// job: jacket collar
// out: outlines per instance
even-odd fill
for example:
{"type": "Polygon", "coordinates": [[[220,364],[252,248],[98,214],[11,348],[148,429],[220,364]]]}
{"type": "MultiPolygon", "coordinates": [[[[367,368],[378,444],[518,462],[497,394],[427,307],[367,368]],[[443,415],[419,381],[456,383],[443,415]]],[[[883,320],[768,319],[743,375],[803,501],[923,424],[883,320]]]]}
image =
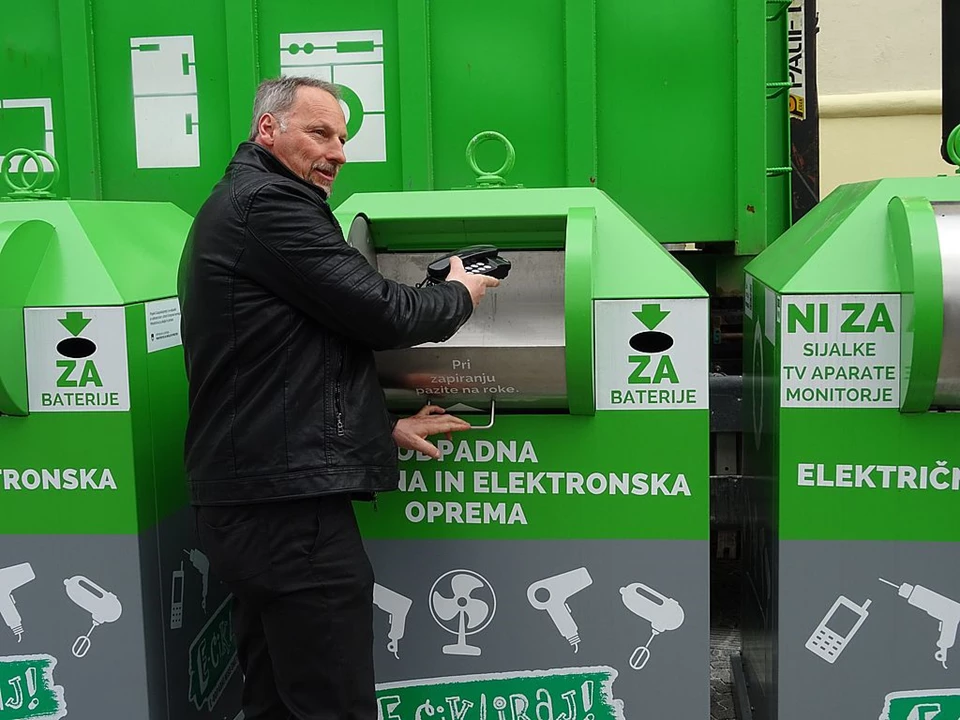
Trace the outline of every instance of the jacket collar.
{"type": "Polygon", "coordinates": [[[322,200],[327,201],[328,197],[323,189],[304,180],[295,174],[281,162],[276,157],[271,151],[252,141],[244,141],[239,146],[229,165],[245,165],[256,169],[262,172],[276,173],[301,184],[320,196],[322,200]]]}

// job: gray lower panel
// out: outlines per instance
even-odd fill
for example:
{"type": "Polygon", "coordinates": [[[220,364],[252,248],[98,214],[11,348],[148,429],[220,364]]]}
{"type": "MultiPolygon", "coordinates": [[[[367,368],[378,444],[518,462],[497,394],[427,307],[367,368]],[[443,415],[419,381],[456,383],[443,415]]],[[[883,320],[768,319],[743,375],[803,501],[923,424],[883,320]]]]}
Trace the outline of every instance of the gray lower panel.
{"type": "Polygon", "coordinates": [[[231,634],[229,598],[223,586],[212,577],[208,579],[206,604],[203,608],[205,558],[196,552],[191,511],[187,508],[141,536],[0,536],[0,718],[54,717],[56,713],[39,715],[27,713],[31,699],[38,699],[37,712],[50,710],[52,703],[74,720],[128,719],[133,720],[232,720],[238,715],[241,681],[231,634]],[[5,714],[18,704],[17,692],[23,693],[23,714],[5,714]],[[78,637],[90,634],[85,655],[82,641],[75,646],[78,637]],[[10,625],[23,628],[20,643],[10,625]],[[52,676],[43,676],[52,664],[52,676]]]}
{"type": "Polygon", "coordinates": [[[100,718],[148,718],[148,697],[142,605],[140,596],[138,543],[134,536],[7,536],[0,541],[0,690],[0,701],[6,717],[35,717],[25,711],[33,699],[38,701],[38,710],[49,709],[52,702],[72,720],[96,720],[100,718]],[[14,620],[13,607],[23,621],[20,643],[8,623],[14,620]],[[83,640],[73,651],[78,638],[89,635],[89,644],[84,655],[83,640]],[[32,671],[16,663],[44,663],[32,671]],[[22,694],[23,714],[16,710],[18,692],[22,694]],[[108,620],[93,628],[94,619],[108,620]]]}
{"type": "Polygon", "coordinates": [[[157,605],[159,626],[162,630],[166,672],[166,695],[168,699],[170,720],[233,719],[240,711],[242,677],[236,659],[235,643],[232,636],[231,599],[224,585],[208,572],[206,558],[200,551],[196,538],[193,509],[184,508],[159,525],[159,546],[160,567],[157,576],[161,590],[157,605]]]}
{"type": "MultiPolygon", "coordinates": [[[[917,704],[944,704],[944,687],[960,695],[960,646],[949,650],[945,667],[935,656],[943,618],[950,643],[960,615],[960,562],[960,547],[956,543],[814,542],[791,541],[780,545],[780,589],[779,720],[807,720],[811,718],[906,718],[917,704]],[[841,595],[860,608],[869,600],[864,620],[852,634],[859,616],[856,610],[842,606],[826,626],[837,632],[837,638],[823,637],[818,646],[831,663],[805,646],[841,595]],[[911,602],[878,578],[912,586],[911,602]],[[897,694],[890,698],[892,710],[885,711],[888,695],[897,694]],[[941,700],[925,698],[930,690],[941,700]]],[[[948,717],[919,713],[909,717],[948,717]]]]}
{"type": "MultiPolygon", "coordinates": [[[[370,540],[367,545],[379,584],[412,601],[398,647],[399,659],[387,650],[390,614],[378,610],[375,617],[377,677],[380,684],[436,678],[601,666],[613,668],[618,673],[612,687],[614,699],[623,701],[623,716],[629,720],[651,717],[709,718],[709,624],[708,543],[677,541],[432,541],[370,540]],[[619,589],[640,582],[680,604],[683,611],[682,625],[657,635],[649,645],[651,655],[641,671],[630,668],[629,657],[651,637],[651,622],[626,608],[619,589]],[[482,630],[466,637],[466,644],[478,649],[478,655],[462,655],[443,650],[445,646],[457,644],[457,618],[439,623],[431,609],[432,590],[453,599],[452,570],[475,580],[461,580],[461,591],[473,586],[470,597],[480,599],[487,606],[474,606],[482,630]],[[581,640],[576,653],[545,610],[534,609],[528,598],[528,587],[536,581],[553,578],[560,599],[566,588],[582,586],[585,575],[578,569],[585,568],[591,583],[565,600],[581,640]]],[[[560,623],[565,619],[563,604],[558,602],[560,623]]],[[[650,616],[652,605],[640,609],[650,616]]],[[[660,614],[669,625],[669,612],[660,614]]]]}
{"type": "MultiPolygon", "coordinates": [[[[369,548],[380,584],[413,600],[396,656],[386,650],[391,616],[376,612],[378,682],[384,683],[447,677],[600,666],[614,668],[613,696],[623,703],[623,717],[707,717],[709,710],[708,550],[706,542],[510,542],[448,541],[370,541],[369,548]],[[465,640],[481,652],[474,656],[444,653],[444,646],[457,645],[455,621],[449,634],[434,620],[429,601],[435,582],[449,571],[467,570],[483,579],[472,594],[485,599],[493,610],[488,626],[465,640]],[[586,567],[591,584],[566,599],[581,638],[577,653],[563,637],[547,611],[533,609],[526,594],[530,583],[586,567]],[[629,668],[628,658],[650,638],[654,605],[639,609],[647,619],[626,609],[619,589],[640,582],[676,601],[683,609],[682,624],[653,638],[650,657],[642,671],[629,668]]],[[[233,719],[239,711],[240,674],[236,668],[232,643],[221,641],[230,633],[228,599],[222,586],[210,577],[203,608],[203,576],[188,555],[195,548],[189,509],[160,526],[140,539],[121,536],[5,536],[0,551],[0,605],[12,619],[6,599],[13,596],[22,619],[21,643],[6,624],[0,626],[0,671],[9,670],[24,657],[55,658],[52,679],[71,718],[233,719]],[[70,652],[76,638],[87,633],[95,617],[105,621],[120,604],[120,616],[94,628],[88,653],[79,659],[70,652]],[[25,562],[36,578],[22,582],[25,562]],[[69,587],[82,606],[68,595],[63,581],[74,578],[69,587]]],[[[434,588],[442,595],[453,594],[452,576],[448,575],[434,588]]],[[[4,703],[17,700],[7,685],[0,690],[4,703]]],[[[33,688],[25,674],[21,687],[33,688]]]]}

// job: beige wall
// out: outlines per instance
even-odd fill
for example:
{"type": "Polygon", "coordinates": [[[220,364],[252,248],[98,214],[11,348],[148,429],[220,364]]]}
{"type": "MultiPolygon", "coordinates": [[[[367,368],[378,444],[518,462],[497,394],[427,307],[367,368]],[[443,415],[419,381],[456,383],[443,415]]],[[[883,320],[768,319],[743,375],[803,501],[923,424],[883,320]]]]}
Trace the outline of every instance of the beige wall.
{"type": "Polygon", "coordinates": [[[819,25],[817,70],[821,117],[821,198],[840,184],[893,176],[927,176],[955,171],[940,158],[941,121],[940,114],[940,0],[818,0],[819,25]]]}
{"type": "Polygon", "coordinates": [[[820,30],[818,38],[818,83],[821,95],[827,95],[904,90],[927,90],[940,88],[940,0],[817,0],[820,30]]]}
{"type": "MultiPolygon", "coordinates": [[[[821,199],[841,184],[887,177],[905,177],[928,176],[954,172],[956,168],[944,162],[940,156],[941,132],[941,117],[938,109],[936,114],[906,114],[882,115],[883,110],[872,106],[866,102],[877,98],[869,96],[858,96],[859,104],[831,116],[830,98],[823,98],[828,102],[820,119],[821,199]]],[[[921,110],[927,109],[922,98],[909,98],[921,110]]]]}

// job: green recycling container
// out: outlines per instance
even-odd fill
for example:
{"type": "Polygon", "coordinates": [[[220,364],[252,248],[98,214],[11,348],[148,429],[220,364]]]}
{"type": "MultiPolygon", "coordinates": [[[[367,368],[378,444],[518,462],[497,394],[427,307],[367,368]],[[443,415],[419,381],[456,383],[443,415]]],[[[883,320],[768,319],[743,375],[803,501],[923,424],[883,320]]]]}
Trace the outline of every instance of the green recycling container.
{"type": "MultiPolygon", "coordinates": [[[[4,720],[127,718],[235,718],[239,710],[240,676],[231,632],[230,597],[209,573],[207,558],[198,549],[183,476],[183,439],[187,402],[176,293],[176,270],[192,218],[170,203],[57,200],[42,192],[20,189],[14,201],[0,202],[0,621],[0,717],[4,720]]],[[[19,158],[57,165],[53,158],[18,153],[19,158]]]]}
{"type": "Polygon", "coordinates": [[[954,671],[960,657],[956,644],[960,610],[960,531],[956,522],[960,481],[960,345],[960,176],[922,179],[892,179],[840,187],[746,268],[744,349],[747,498],[744,555],[747,564],[741,686],[757,719],[876,718],[883,720],[957,717],[960,698],[954,671]]]}
{"type": "MultiPolygon", "coordinates": [[[[355,194],[336,210],[348,241],[387,277],[414,285],[424,280],[430,260],[465,247],[492,245],[512,270],[449,342],[378,351],[377,366],[389,406],[402,415],[431,402],[470,421],[474,429],[435,439],[441,459],[401,450],[401,491],[380,495],[376,505],[357,504],[360,522],[376,575],[375,660],[381,718],[395,720],[431,717],[511,719],[709,717],[709,519],[708,298],[706,292],[672,256],[603,192],[594,188],[533,189],[512,187],[508,177],[480,170],[477,188],[462,190],[355,194]]],[[[468,264],[490,258],[481,249],[468,264]]]]}

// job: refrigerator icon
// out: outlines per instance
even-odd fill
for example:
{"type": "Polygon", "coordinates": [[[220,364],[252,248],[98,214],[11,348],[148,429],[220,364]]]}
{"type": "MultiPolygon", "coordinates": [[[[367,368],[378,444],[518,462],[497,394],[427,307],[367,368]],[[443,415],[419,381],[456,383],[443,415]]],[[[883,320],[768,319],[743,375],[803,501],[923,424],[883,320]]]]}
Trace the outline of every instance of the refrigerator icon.
{"type": "Polygon", "coordinates": [[[131,38],[131,64],[132,70],[137,163],[138,169],[200,167],[198,100],[193,35],[131,38]]]}
{"type": "MultiPolygon", "coordinates": [[[[28,134],[34,141],[33,150],[42,150],[55,158],[55,149],[52,106],[52,99],[48,97],[35,98],[18,98],[0,99],[0,129],[10,133],[9,126],[22,129],[24,124],[29,126],[28,134]]],[[[22,167],[24,173],[37,173],[36,163],[32,158],[16,157],[10,161],[10,173],[19,173],[22,167]]],[[[0,148],[0,166],[5,161],[5,153],[24,143],[13,140],[13,145],[8,144],[9,138],[4,136],[0,148]]],[[[44,173],[52,173],[54,169],[50,161],[41,156],[40,161],[44,173]]],[[[17,137],[18,133],[14,130],[12,134],[17,137]]]]}

